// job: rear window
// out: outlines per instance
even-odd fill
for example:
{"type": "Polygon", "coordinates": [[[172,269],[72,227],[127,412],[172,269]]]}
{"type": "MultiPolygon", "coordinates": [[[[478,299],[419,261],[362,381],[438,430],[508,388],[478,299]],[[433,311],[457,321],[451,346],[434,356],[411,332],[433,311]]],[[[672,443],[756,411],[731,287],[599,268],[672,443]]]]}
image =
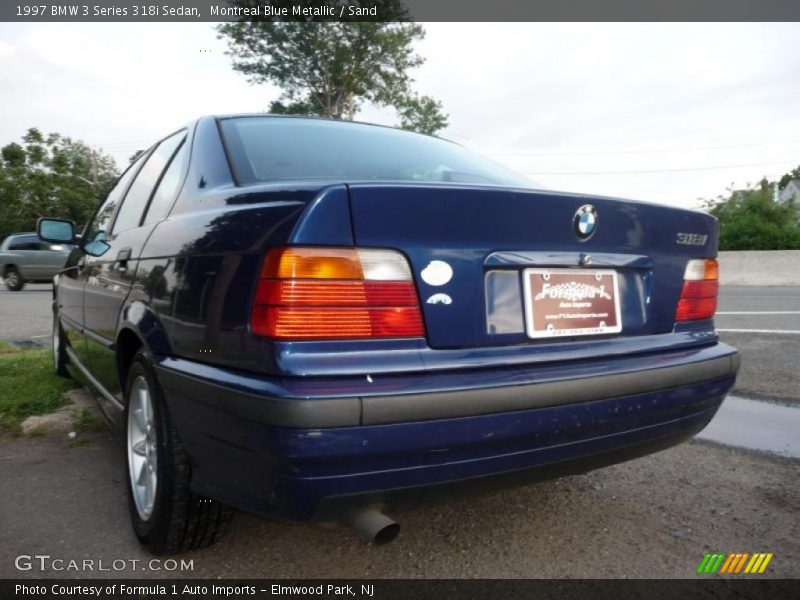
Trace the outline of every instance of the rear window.
{"type": "Polygon", "coordinates": [[[236,176],[242,184],[286,180],[387,181],[422,182],[450,182],[520,187],[532,187],[532,182],[456,144],[437,138],[390,128],[347,122],[293,118],[259,117],[221,119],[221,128],[236,176]]]}

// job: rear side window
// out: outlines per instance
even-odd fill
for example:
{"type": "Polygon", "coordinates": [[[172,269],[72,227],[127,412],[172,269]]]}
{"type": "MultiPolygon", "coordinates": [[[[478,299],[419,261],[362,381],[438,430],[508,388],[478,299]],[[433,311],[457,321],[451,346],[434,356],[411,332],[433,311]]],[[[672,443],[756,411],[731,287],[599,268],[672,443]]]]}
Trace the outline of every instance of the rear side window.
{"type": "Polygon", "coordinates": [[[164,173],[152,198],[146,215],[144,223],[148,224],[156,222],[164,218],[177,194],[183,179],[185,172],[188,159],[188,145],[184,141],[173,157],[169,165],[164,173]]]}
{"type": "Polygon", "coordinates": [[[126,195],[113,226],[113,232],[115,233],[139,226],[142,216],[156,184],[176,149],[185,136],[185,132],[182,131],[162,141],[150,155],[136,176],[126,195]]]}
{"type": "Polygon", "coordinates": [[[129,185],[132,178],[138,171],[148,154],[144,152],[122,175],[109,193],[105,200],[96,213],[89,227],[84,234],[86,241],[95,241],[101,233],[103,239],[109,231],[108,227],[118,205],[129,185]]]}
{"type": "Polygon", "coordinates": [[[9,250],[15,251],[32,250],[42,250],[47,249],[45,244],[41,243],[36,236],[26,236],[12,239],[9,245],[9,250]]]}
{"type": "Polygon", "coordinates": [[[532,187],[532,182],[455,144],[438,138],[390,128],[348,122],[295,118],[265,117],[221,119],[220,124],[236,177],[241,184],[282,180],[332,180],[450,182],[497,185],[517,187],[532,187]]]}

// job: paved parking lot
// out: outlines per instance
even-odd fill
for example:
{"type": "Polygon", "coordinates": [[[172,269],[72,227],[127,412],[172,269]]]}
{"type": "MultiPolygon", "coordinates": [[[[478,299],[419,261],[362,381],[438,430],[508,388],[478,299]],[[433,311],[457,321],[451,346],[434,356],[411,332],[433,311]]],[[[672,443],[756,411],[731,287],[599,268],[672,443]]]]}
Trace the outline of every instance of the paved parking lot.
{"type": "Polygon", "coordinates": [[[800,288],[792,287],[722,287],[716,321],[722,340],[740,349],[742,356],[742,365],[736,388],[736,393],[746,396],[800,403],[800,288]]]}
{"type": "Polygon", "coordinates": [[[52,284],[28,284],[20,292],[11,292],[0,283],[0,340],[37,340],[43,343],[48,342],[51,334],[52,320],[51,304],[52,298],[52,284]]]}
{"type": "MultiPolygon", "coordinates": [[[[397,541],[385,547],[369,547],[349,530],[280,523],[244,514],[237,515],[226,539],[215,547],[183,556],[193,561],[192,572],[140,571],[143,563],[122,572],[101,572],[96,576],[293,577],[691,577],[705,551],[774,552],[767,577],[800,577],[800,461],[696,440],[655,455],[586,474],[443,504],[390,512],[404,526],[397,541]]],[[[64,576],[60,572],[16,571],[13,558],[21,554],[44,554],[67,559],[146,560],[129,529],[120,449],[102,429],[81,435],[85,443],[77,446],[65,438],[0,438],[0,577],[64,576]]],[[[725,341],[742,349],[744,367],[735,393],[793,404],[800,401],[800,382],[797,375],[800,346],[800,288],[723,288],[717,324],[725,341]]],[[[19,338],[27,333],[49,335],[49,288],[35,289],[23,294],[0,293],[0,339],[19,338]]]]}

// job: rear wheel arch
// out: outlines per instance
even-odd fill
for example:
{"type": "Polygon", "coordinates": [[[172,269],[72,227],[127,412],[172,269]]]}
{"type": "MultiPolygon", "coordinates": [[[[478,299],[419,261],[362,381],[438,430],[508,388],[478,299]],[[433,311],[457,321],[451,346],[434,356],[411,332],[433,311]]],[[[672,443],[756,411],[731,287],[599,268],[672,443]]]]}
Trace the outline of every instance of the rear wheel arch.
{"type": "Polygon", "coordinates": [[[166,328],[159,316],[147,303],[135,298],[130,298],[120,312],[115,345],[115,350],[118,376],[121,390],[126,390],[128,376],[130,367],[138,352],[142,350],[148,354],[151,360],[156,356],[171,355],[172,351],[168,333],[166,328]]]}
{"type": "Polygon", "coordinates": [[[20,275],[20,277],[23,277],[23,273],[17,265],[13,263],[5,264],[2,271],[3,278],[10,272],[14,271],[20,275]]]}
{"type": "Polygon", "coordinates": [[[116,342],[116,349],[117,365],[120,382],[120,389],[126,389],[128,372],[133,361],[139,351],[143,348],[147,349],[146,345],[135,331],[128,328],[123,328],[118,334],[116,342]]]}
{"type": "Polygon", "coordinates": [[[14,291],[18,291],[22,289],[27,281],[17,265],[13,264],[8,264],[3,267],[2,275],[7,289],[14,291]],[[9,275],[15,275],[11,282],[9,280],[9,275]]]}

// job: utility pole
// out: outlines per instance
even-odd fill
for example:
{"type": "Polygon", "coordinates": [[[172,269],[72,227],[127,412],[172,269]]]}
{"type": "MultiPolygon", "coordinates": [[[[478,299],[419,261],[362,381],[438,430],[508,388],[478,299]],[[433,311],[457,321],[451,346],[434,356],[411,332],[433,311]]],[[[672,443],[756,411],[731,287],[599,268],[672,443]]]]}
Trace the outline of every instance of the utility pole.
{"type": "Polygon", "coordinates": [[[92,185],[95,186],[97,185],[98,174],[97,171],[97,161],[95,149],[91,149],[91,175],[92,185]]]}

